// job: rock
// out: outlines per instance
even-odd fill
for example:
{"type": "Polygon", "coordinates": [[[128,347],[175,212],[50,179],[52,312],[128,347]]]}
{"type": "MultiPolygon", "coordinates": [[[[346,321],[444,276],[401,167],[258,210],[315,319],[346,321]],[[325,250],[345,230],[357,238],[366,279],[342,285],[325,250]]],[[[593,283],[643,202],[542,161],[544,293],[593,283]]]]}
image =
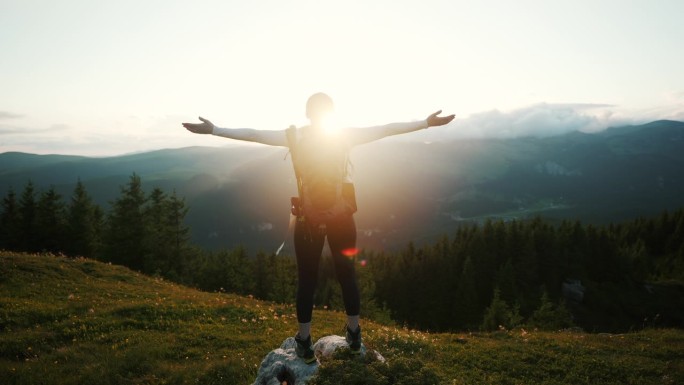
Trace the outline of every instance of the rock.
{"type": "MultiPolygon", "coordinates": [[[[307,364],[296,355],[295,349],[296,343],[293,337],[288,337],[279,348],[272,351],[264,358],[259,369],[257,377],[253,385],[280,385],[284,383],[290,384],[305,385],[310,378],[317,372],[319,365],[318,361],[311,364],[307,364]]],[[[338,348],[348,348],[348,345],[344,337],[333,335],[320,338],[313,346],[317,358],[330,357],[338,348]]],[[[370,351],[378,361],[385,362],[385,358],[376,351],[370,351]]],[[[362,344],[360,356],[364,357],[367,352],[366,347],[362,344]]]]}
{"type": "Polygon", "coordinates": [[[585,288],[582,284],[580,280],[572,279],[566,279],[562,284],[562,293],[565,299],[572,303],[578,304],[582,302],[584,297],[585,292],[585,288]]]}

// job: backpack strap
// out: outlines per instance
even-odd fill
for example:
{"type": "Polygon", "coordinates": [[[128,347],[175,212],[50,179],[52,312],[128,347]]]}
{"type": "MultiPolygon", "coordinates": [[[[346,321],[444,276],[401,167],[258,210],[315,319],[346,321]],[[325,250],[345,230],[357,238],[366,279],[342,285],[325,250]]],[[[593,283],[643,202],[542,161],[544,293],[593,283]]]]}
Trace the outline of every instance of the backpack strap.
{"type": "Polygon", "coordinates": [[[298,154],[297,149],[297,131],[296,126],[292,125],[286,130],[286,134],[290,155],[291,153],[292,162],[295,175],[297,182],[298,194],[301,200],[303,193],[303,183],[300,171],[299,170],[297,158],[298,154]]]}
{"type": "MultiPolygon", "coordinates": [[[[292,125],[285,130],[289,150],[288,152],[291,156],[294,170],[297,182],[298,193],[301,198],[303,187],[296,160],[297,152],[296,127],[292,125]]],[[[287,232],[289,234],[293,227],[296,220],[299,221],[303,221],[303,217],[290,215],[290,219],[287,232]]],[[[281,252],[287,240],[284,240],[275,252],[276,257],[281,252]]],[[[295,202],[295,198],[291,198],[291,203],[294,208],[295,202]]],[[[297,207],[297,211],[301,211],[301,207],[297,207]]],[[[298,202],[296,202],[298,206],[302,205],[298,202]]],[[[287,157],[286,153],[285,160],[287,157]]]]}

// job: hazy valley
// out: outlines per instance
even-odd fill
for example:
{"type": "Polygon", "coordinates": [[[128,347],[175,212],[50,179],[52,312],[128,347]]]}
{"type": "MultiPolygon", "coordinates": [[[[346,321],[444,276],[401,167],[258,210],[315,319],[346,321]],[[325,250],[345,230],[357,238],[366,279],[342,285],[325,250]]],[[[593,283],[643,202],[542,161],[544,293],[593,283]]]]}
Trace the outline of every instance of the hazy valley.
{"type": "MultiPolygon", "coordinates": [[[[552,220],[568,219],[601,224],[657,214],[666,209],[675,209],[684,205],[684,122],[658,121],[646,125],[610,128],[597,134],[574,133],[547,138],[491,139],[425,143],[386,140],[357,147],[352,153],[359,211],[357,218],[360,247],[376,249],[398,249],[410,240],[420,243],[433,240],[444,234],[451,234],[459,225],[489,219],[523,219],[538,216],[552,220]]],[[[81,180],[96,202],[106,209],[133,172],[141,175],[146,191],[158,186],[184,197],[190,210],[186,218],[195,243],[208,248],[231,247],[241,244],[251,250],[273,251],[288,237],[289,197],[296,194],[291,163],[285,148],[232,144],[223,148],[194,147],[102,158],[14,153],[0,154],[0,192],[5,193],[10,187],[19,192],[30,179],[38,190],[52,186],[65,197],[69,197],[77,180],[81,180]]]]}

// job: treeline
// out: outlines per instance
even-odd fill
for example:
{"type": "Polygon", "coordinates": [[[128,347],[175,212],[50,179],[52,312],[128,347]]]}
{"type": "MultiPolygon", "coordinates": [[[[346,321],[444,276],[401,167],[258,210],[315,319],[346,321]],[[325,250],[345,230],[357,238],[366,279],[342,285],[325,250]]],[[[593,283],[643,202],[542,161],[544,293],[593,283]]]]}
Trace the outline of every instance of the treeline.
{"type": "Polygon", "coordinates": [[[148,195],[143,192],[140,177],[133,173],[128,184],[122,188],[120,196],[112,202],[108,212],[95,204],[80,179],[67,202],[51,187],[43,191],[37,191],[30,180],[19,195],[11,188],[3,198],[0,216],[0,248],[14,251],[43,252],[88,257],[123,265],[145,273],[163,273],[168,276],[180,273],[180,258],[188,243],[188,229],[183,223],[187,211],[183,199],[178,198],[175,193],[168,195],[157,187],[148,195]]]}
{"type": "Polygon", "coordinates": [[[592,330],[619,330],[649,326],[656,321],[659,325],[684,326],[684,320],[681,285],[667,285],[668,281],[684,282],[684,209],[671,214],[666,212],[656,219],[641,219],[625,224],[597,227],[576,222],[564,222],[556,226],[542,220],[504,222],[490,221],[481,226],[462,227],[451,237],[446,237],[435,244],[418,248],[410,244],[402,252],[372,256],[370,265],[376,284],[376,299],[391,309],[394,318],[413,326],[437,330],[512,327],[527,323],[560,327],[576,324],[592,330]],[[680,294],[672,299],[667,293],[680,294]],[[581,291],[571,296],[573,289],[581,291]]]}
{"type": "Polygon", "coordinates": [[[183,198],[178,197],[175,192],[169,194],[157,187],[147,194],[143,189],[141,178],[134,173],[106,210],[95,204],[82,182],[78,181],[70,197],[66,200],[51,187],[43,191],[37,191],[30,180],[19,195],[11,188],[4,197],[0,209],[0,249],[28,252],[61,254],[76,257],[85,257],[122,265],[146,274],[160,276],[182,283],[208,290],[225,290],[248,294],[251,287],[242,281],[252,281],[252,270],[244,271],[245,265],[251,269],[251,260],[244,249],[216,252],[206,252],[190,244],[189,228],[184,223],[188,211],[183,198]]]}
{"type": "MultiPolygon", "coordinates": [[[[649,326],[684,326],[684,209],[650,219],[638,219],[627,223],[600,227],[568,221],[555,225],[540,219],[513,222],[489,221],[481,225],[467,225],[434,244],[417,246],[410,243],[402,251],[387,253],[363,253],[357,257],[357,268],[364,316],[423,329],[445,331],[508,328],[519,326],[558,329],[576,325],[590,331],[618,331],[649,326]]],[[[189,243],[189,229],[183,223],[188,210],[183,199],[155,188],[148,194],[144,192],[140,178],[135,173],[106,211],[93,202],[82,183],[78,182],[67,202],[51,188],[38,193],[30,181],[19,195],[10,189],[3,199],[0,215],[0,249],[33,252],[48,252],[87,257],[123,265],[147,274],[160,276],[208,291],[226,291],[286,303],[294,302],[296,287],[296,265],[293,256],[278,256],[258,252],[253,257],[242,246],[231,250],[205,251],[189,243]]],[[[343,310],[340,289],[330,260],[324,256],[315,301],[318,307],[343,310]]]]}

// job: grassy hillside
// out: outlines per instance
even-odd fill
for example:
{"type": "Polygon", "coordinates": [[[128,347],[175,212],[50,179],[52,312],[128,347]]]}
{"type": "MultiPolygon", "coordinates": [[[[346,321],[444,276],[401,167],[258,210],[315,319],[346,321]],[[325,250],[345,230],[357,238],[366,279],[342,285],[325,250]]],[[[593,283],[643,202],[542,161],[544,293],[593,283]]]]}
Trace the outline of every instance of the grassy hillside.
{"type": "MultiPolygon", "coordinates": [[[[262,357],[297,330],[293,307],[222,293],[206,293],[135,273],[127,269],[90,260],[0,252],[0,376],[3,384],[202,384],[252,383],[262,357]]],[[[684,330],[649,330],[621,335],[593,334],[570,332],[545,333],[527,330],[502,331],[497,333],[431,334],[364,322],[366,344],[378,350],[390,360],[417,358],[438,375],[445,384],[669,384],[684,383],[684,330]]],[[[340,334],[344,322],[344,314],[318,309],[314,315],[314,335],[340,334]]]]}

